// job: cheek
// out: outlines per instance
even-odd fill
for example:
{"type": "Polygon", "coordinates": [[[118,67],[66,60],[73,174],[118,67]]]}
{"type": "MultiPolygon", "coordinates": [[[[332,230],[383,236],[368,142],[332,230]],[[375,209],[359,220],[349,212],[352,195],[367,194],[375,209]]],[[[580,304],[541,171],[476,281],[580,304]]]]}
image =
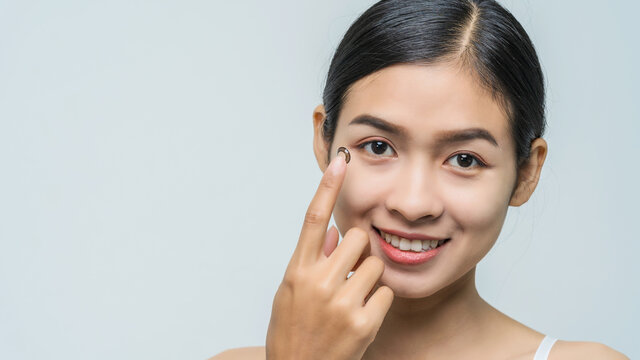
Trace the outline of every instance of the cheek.
{"type": "Polygon", "coordinates": [[[460,226],[467,229],[491,229],[495,230],[500,228],[506,215],[511,191],[511,179],[503,174],[495,172],[481,179],[477,180],[464,179],[465,185],[458,182],[452,182],[443,186],[443,198],[446,202],[445,207],[460,226]]]}
{"type": "Polygon", "coordinates": [[[334,218],[338,227],[342,233],[352,227],[361,223],[370,216],[373,209],[378,205],[384,202],[390,182],[390,175],[383,172],[372,172],[371,169],[353,163],[348,165],[348,169],[340,192],[338,196],[334,210],[334,218]]]}

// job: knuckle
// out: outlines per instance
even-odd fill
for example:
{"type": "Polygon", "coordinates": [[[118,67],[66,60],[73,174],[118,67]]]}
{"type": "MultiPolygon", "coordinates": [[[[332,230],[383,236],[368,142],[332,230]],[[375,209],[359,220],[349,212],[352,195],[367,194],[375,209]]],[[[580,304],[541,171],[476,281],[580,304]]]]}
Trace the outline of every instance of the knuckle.
{"type": "Polygon", "coordinates": [[[325,215],[323,214],[319,211],[315,209],[308,209],[305,215],[304,219],[304,223],[310,225],[319,225],[324,223],[325,219],[325,215]]]}
{"type": "Polygon", "coordinates": [[[352,317],[350,322],[350,326],[353,332],[361,339],[365,339],[371,336],[373,331],[373,327],[371,325],[371,321],[365,316],[357,315],[352,317]]]}
{"type": "Polygon", "coordinates": [[[284,276],[278,291],[291,293],[292,294],[298,294],[295,296],[301,296],[308,299],[316,299],[320,301],[328,301],[333,295],[335,291],[332,283],[327,279],[319,279],[310,271],[299,271],[287,271],[284,276]]]}
{"type": "Polygon", "coordinates": [[[332,191],[337,185],[337,179],[331,176],[326,176],[326,175],[322,177],[322,178],[319,185],[319,189],[321,192],[332,191]]]}
{"type": "Polygon", "coordinates": [[[320,282],[316,282],[315,286],[313,286],[313,290],[314,296],[315,297],[323,300],[328,299],[332,296],[333,292],[333,288],[329,282],[327,281],[318,281],[320,282]]]}
{"type": "Polygon", "coordinates": [[[332,302],[332,306],[334,311],[341,316],[348,316],[351,312],[351,305],[349,301],[344,297],[338,297],[332,302]]]}
{"type": "Polygon", "coordinates": [[[300,277],[301,277],[300,273],[296,271],[286,271],[282,281],[282,284],[284,287],[291,288],[297,287],[297,285],[300,281],[300,277]]]}

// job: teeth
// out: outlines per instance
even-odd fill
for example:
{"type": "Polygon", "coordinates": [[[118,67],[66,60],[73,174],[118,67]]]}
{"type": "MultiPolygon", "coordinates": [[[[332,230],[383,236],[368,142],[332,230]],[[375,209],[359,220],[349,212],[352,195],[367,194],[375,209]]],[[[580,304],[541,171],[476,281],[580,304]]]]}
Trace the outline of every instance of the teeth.
{"type": "Polygon", "coordinates": [[[433,249],[443,244],[445,240],[411,240],[399,237],[395,235],[388,234],[380,231],[382,236],[386,242],[391,244],[392,246],[404,251],[410,251],[416,252],[427,251],[433,249]]]}
{"type": "Polygon", "coordinates": [[[411,250],[415,252],[420,252],[422,249],[422,241],[414,239],[415,240],[411,240],[411,250]]]}
{"type": "Polygon", "coordinates": [[[395,247],[399,247],[400,243],[400,241],[398,237],[396,236],[391,236],[391,245],[395,247]]]}

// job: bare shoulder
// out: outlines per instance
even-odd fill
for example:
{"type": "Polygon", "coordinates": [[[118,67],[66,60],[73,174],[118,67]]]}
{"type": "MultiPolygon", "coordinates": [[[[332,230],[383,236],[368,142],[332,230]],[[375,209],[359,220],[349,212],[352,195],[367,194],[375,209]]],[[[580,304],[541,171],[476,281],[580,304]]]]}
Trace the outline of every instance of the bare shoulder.
{"type": "Polygon", "coordinates": [[[210,360],[266,360],[265,348],[262,346],[258,346],[256,347],[248,347],[238,348],[227,350],[217,355],[213,356],[210,360]]]}
{"type": "Polygon", "coordinates": [[[595,342],[589,342],[567,341],[558,340],[553,346],[551,351],[549,354],[549,360],[595,359],[612,360],[629,360],[629,358],[623,354],[603,344],[595,342]]]}

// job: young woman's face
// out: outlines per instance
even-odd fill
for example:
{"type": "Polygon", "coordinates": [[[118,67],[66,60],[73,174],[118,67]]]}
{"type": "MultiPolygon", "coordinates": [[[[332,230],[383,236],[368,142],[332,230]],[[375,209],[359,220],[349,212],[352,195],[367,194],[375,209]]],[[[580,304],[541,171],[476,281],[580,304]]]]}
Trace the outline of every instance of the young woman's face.
{"type": "Polygon", "coordinates": [[[504,221],[516,180],[515,150],[506,114],[501,106],[476,81],[469,73],[456,67],[443,64],[430,66],[420,65],[394,65],[361,79],[351,87],[341,112],[331,150],[332,158],[340,146],[346,146],[352,153],[346,176],[334,210],[334,219],[342,234],[352,227],[359,227],[370,232],[370,254],[382,259],[386,266],[380,282],[392,288],[397,296],[412,298],[426,297],[451,284],[475,267],[495,243],[504,221]],[[409,233],[408,237],[429,237],[441,240],[450,239],[438,251],[437,255],[426,261],[398,260],[385,251],[378,229],[385,229],[389,233],[409,233]]]}

